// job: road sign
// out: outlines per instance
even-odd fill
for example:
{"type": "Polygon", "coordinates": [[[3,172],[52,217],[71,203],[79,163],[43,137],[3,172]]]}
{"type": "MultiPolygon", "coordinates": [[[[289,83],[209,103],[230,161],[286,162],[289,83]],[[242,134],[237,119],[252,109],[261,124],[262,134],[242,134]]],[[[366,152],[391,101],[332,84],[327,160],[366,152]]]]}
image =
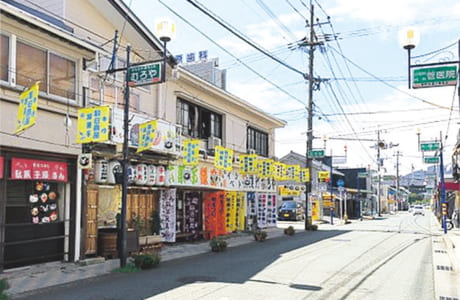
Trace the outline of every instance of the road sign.
{"type": "Polygon", "coordinates": [[[342,192],[346,189],[342,186],[339,186],[338,189],[339,192],[342,192]]]}
{"type": "Polygon", "coordinates": [[[394,180],[397,178],[393,175],[384,175],[383,178],[383,180],[394,180]]]}
{"type": "Polygon", "coordinates": [[[435,157],[424,157],[424,163],[431,164],[435,164],[439,163],[439,157],[437,156],[433,156],[435,157]]]}
{"type": "Polygon", "coordinates": [[[138,86],[156,83],[161,83],[161,63],[157,62],[153,63],[135,66],[130,67],[128,76],[129,80],[129,86],[138,86]]]}
{"type": "Polygon", "coordinates": [[[440,149],[440,142],[422,142],[420,145],[421,152],[422,151],[436,151],[440,149]]]}
{"type": "Polygon", "coordinates": [[[344,181],[342,179],[338,179],[337,182],[337,186],[342,187],[344,186],[344,181]]]}
{"type": "Polygon", "coordinates": [[[457,81],[457,68],[456,64],[451,66],[447,66],[433,67],[414,69],[413,78],[413,88],[435,87],[444,86],[455,86],[457,81]]]}
{"type": "Polygon", "coordinates": [[[366,172],[359,172],[358,174],[358,178],[366,178],[368,175],[368,173],[366,172]]]}
{"type": "Polygon", "coordinates": [[[324,149],[320,149],[316,150],[309,150],[308,153],[308,157],[315,158],[320,158],[324,157],[324,153],[325,153],[324,149]]]}

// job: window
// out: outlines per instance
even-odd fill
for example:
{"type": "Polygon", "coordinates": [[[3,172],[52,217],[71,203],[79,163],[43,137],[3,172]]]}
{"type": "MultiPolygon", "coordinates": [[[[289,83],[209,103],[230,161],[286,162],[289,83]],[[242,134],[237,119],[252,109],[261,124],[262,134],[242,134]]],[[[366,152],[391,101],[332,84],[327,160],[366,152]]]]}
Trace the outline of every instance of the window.
{"type": "Polygon", "coordinates": [[[262,156],[268,157],[268,134],[250,127],[248,127],[247,134],[247,150],[254,150],[256,154],[258,154],[262,156]]]}
{"type": "MultiPolygon", "coordinates": [[[[101,95],[101,90],[102,80],[94,77],[90,79],[89,98],[90,103],[97,105],[110,105],[115,108],[115,103],[117,103],[117,108],[123,109],[124,105],[124,93],[122,88],[113,84],[107,82],[104,84],[104,88],[101,95]],[[102,94],[102,100],[100,99],[102,94]]],[[[130,111],[139,111],[140,107],[140,95],[132,90],[134,89],[130,89],[130,111]]]]}
{"type": "Polygon", "coordinates": [[[76,63],[73,61],[53,53],[50,53],[46,50],[37,48],[22,42],[18,41],[16,47],[16,81],[18,85],[29,86],[40,80],[40,91],[68,99],[76,100],[76,63]]]}
{"type": "Polygon", "coordinates": [[[0,35],[0,80],[4,81],[8,81],[9,58],[9,37],[4,35],[0,35]]]}
{"type": "Polygon", "coordinates": [[[181,99],[178,99],[176,108],[177,116],[177,122],[182,128],[182,134],[188,136],[206,139],[204,138],[215,137],[222,138],[222,115],[209,110],[181,99]]]}

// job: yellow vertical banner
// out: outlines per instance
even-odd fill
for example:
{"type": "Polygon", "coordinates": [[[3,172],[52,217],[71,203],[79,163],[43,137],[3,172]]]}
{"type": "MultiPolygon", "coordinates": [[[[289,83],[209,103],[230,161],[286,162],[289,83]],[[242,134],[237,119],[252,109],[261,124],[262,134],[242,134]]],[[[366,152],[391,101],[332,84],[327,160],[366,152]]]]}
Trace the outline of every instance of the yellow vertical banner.
{"type": "Polygon", "coordinates": [[[232,169],[233,156],[234,154],[233,150],[225,148],[221,146],[216,146],[215,149],[215,153],[214,164],[217,169],[228,171],[231,171],[232,169]]]}
{"type": "Polygon", "coordinates": [[[237,229],[236,218],[237,210],[236,203],[236,199],[237,193],[233,191],[229,192],[226,192],[226,231],[228,232],[232,232],[236,230],[237,229]]]}
{"type": "Polygon", "coordinates": [[[183,163],[186,165],[198,165],[199,161],[199,140],[193,139],[191,140],[184,140],[183,149],[183,163]]]}
{"type": "Polygon", "coordinates": [[[298,182],[299,181],[299,177],[300,167],[299,165],[287,165],[286,168],[286,179],[289,180],[294,180],[298,182]]]}
{"type": "Polygon", "coordinates": [[[275,180],[280,181],[285,180],[286,174],[286,166],[284,163],[276,162],[275,161],[273,170],[274,172],[274,176],[275,180]]]}
{"type": "Polygon", "coordinates": [[[156,120],[152,120],[141,124],[139,126],[139,145],[137,151],[137,153],[139,153],[146,150],[151,148],[152,146],[153,141],[157,133],[157,122],[156,120]]]}
{"type": "Polygon", "coordinates": [[[107,141],[109,138],[110,106],[99,106],[101,107],[83,108],[78,110],[77,135],[77,143],[81,144],[85,143],[96,142],[100,142],[107,141]]]}
{"type": "Polygon", "coordinates": [[[244,175],[253,175],[257,174],[258,170],[257,165],[257,155],[255,154],[252,154],[248,155],[240,155],[240,173],[244,175]]]}
{"type": "Polygon", "coordinates": [[[15,128],[15,135],[26,129],[29,128],[35,124],[37,112],[38,105],[38,101],[39,83],[35,83],[32,87],[20,94],[20,100],[17,117],[17,120],[15,128]]]}
{"type": "Polygon", "coordinates": [[[301,182],[303,183],[311,181],[310,180],[310,173],[308,168],[302,168],[300,171],[299,175],[300,181],[301,182]]]}
{"type": "Polygon", "coordinates": [[[271,159],[259,159],[258,162],[258,176],[261,178],[267,178],[272,177],[273,171],[273,165],[274,161],[271,159]]]}
{"type": "Polygon", "coordinates": [[[236,220],[237,224],[236,225],[236,229],[239,231],[244,231],[245,227],[245,199],[246,193],[244,192],[237,192],[236,195],[236,220]]]}

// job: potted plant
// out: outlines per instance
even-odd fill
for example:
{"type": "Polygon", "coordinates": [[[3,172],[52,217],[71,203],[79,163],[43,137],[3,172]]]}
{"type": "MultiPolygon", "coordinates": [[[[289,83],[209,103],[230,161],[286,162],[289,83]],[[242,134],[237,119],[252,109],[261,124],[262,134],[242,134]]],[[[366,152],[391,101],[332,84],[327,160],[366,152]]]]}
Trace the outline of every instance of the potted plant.
{"type": "Polygon", "coordinates": [[[266,240],[267,236],[267,232],[263,230],[259,229],[257,229],[254,234],[254,237],[256,241],[262,242],[266,240]]]}
{"type": "Polygon", "coordinates": [[[318,228],[319,227],[315,224],[311,224],[307,226],[307,230],[316,231],[318,228]]]}
{"type": "Polygon", "coordinates": [[[294,230],[293,226],[289,226],[289,227],[284,229],[284,234],[291,236],[295,234],[295,228],[294,230]]]}
{"type": "Polygon", "coordinates": [[[226,237],[219,236],[221,237],[213,237],[210,241],[210,246],[212,251],[215,252],[219,252],[224,251],[227,247],[227,242],[225,238],[226,237]]]}

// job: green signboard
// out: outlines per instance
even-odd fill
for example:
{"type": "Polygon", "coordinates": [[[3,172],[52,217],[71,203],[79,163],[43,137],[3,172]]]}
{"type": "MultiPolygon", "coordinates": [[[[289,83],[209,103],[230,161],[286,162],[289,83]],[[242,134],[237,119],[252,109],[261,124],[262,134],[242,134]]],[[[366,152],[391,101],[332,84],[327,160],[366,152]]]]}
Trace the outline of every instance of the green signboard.
{"type": "Polygon", "coordinates": [[[128,76],[129,80],[129,86],[138,86],[151,84],[156,83],[161,83],[161,63],[151,63],[137,66],[133,66],[129,68],[129,72],[128,76]]]}
{"type": "Polygon", "coordinates": [[[423,141],[420,145],[421,152],[422,151],[436,151],[440,149],[440,142],[429,142],[423,143],[423,141]]]}
{"type": "Polygon", "coordinates": [[[391,180],[396,180],[396,176],[392,175],[384,175],[383,178],[383,180],[388,180],[386,181],[391,180]]]}
{"type": "Polygon", "coordinates": [[[312,158],[320,158],[324,157],[324,155],[325,151],[322,149],[318,150],[309,150],[308,152],[308,156],[312,158]]]}
{"type": "Polygon", "coordinates": [[[430,164],[434,164],[439,163],[439,157],[437,156],[433,157],[424,157],[424,163],[430,164]]]}
{"type": "Polygon", "coordinates": [[[455,86],[457,81],[457,66],[455,65],[449,66],[431,67],[415,69],[413,73],[413,88],[437,87],[442,86],[455,86]]]}
{"type": "Polygon", "coordinates": [[[359,172],[358,174],[358,178],[366,178],[368,175],[368,173],[366,172],[359,172]]]}

